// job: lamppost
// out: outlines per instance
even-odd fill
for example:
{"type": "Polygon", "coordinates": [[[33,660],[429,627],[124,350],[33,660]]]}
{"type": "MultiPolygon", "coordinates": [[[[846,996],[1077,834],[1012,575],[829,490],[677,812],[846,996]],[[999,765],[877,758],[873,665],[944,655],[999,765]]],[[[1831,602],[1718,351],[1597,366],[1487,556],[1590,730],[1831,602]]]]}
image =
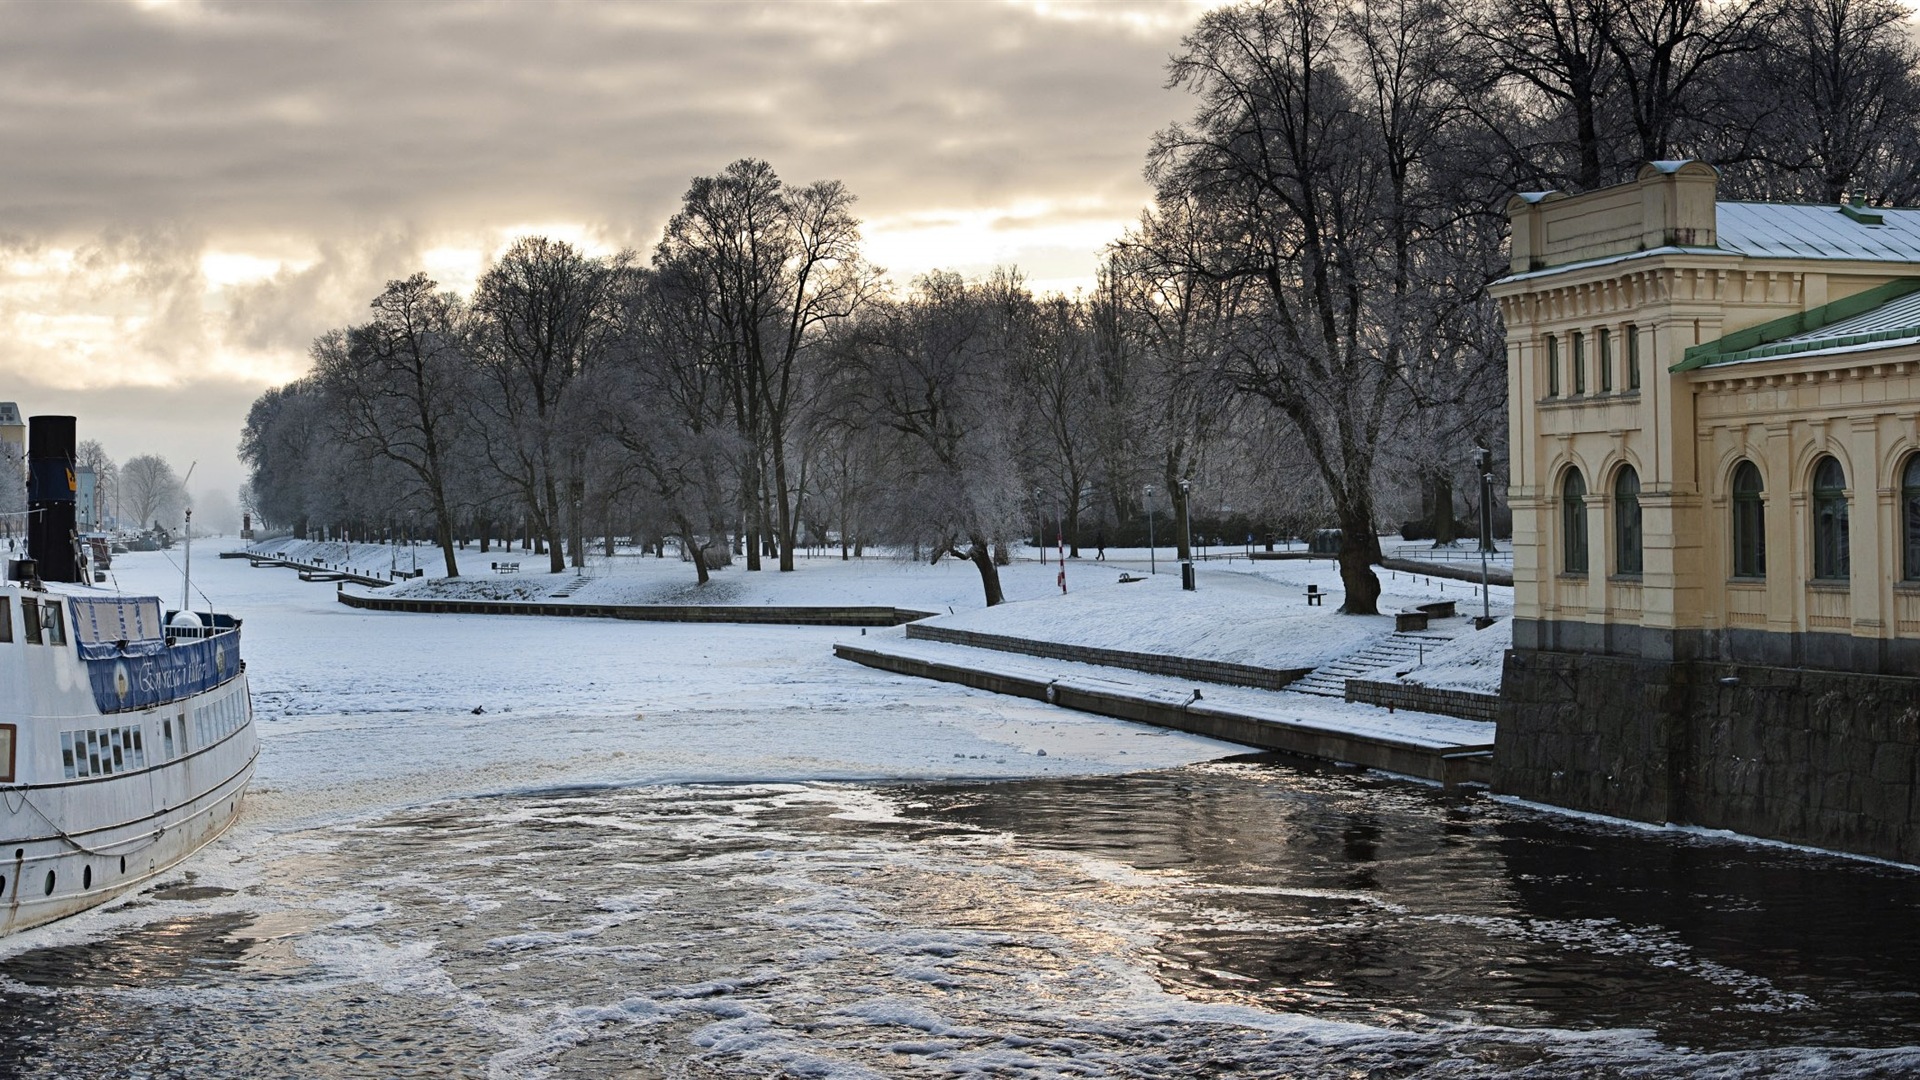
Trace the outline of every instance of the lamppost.
{"type": "Polygon", "coordinates": [[[1182,564],[1182,588],[1187,591],[1194,591],[1196,587],[1195,571],[1192,560],[1192,542],[1190,522],[1190,480],[1183,478],[1178,482],[1182,493],[1183,529],[1186,540],[1187,557],[1182,564]]]}
{"type": "Polygon", "coordinates": [[[1045,506],[1044,502],[1045,494],[1044,489],[1036,488],[1034,492],[1034,502],[1037,521],[1036,537],[1037,545],[1040,551],[1042,564],[1046,565],[1048,561],[1048,551],[1045,539],[1045,506]]]}
{"type": "Polygon", "coordinates": [[[1151,505],[1151,500],[1154,490],[1152,485],[1147,485],[1143,488],[1149,533],[1150,574],[1157,574],[1157,551],[1153,537],[1154,511],[1151,505]]]}
{"type": "Polygon", "coordinates": [[[1483,613],[1479,621],[1482,628],[1491,624],[1489,592],[1489,554],[1494,550],[1491,500],[1493,476],[1491,450],[1477,447],[1474,452],[1474,461],[1481,480],[1479,521],[1480,529],[1480,552],[1483,574],[1482,588],[1483,600],[1483,613]]]}

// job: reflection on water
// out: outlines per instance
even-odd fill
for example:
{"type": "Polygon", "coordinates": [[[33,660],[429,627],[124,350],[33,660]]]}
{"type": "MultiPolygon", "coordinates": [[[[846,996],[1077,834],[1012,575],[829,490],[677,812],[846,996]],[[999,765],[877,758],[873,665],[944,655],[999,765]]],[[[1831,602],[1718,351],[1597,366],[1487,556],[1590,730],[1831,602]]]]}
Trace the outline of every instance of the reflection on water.
{"type": "Polygon", "coordinates": [[[142,1075],[471,1076],[1369,1076],[1913,1074],[1920,1065],[1920,1005],[1910,973],[1920,967],[1920,874],[1798,852],[1588,824],[1407,784],[1243,759],[1140,776],[888,788],[772,786],[579,791],[451,803],[288,838],[232,909],[0,960],[0,1076],[142,1075]]]}

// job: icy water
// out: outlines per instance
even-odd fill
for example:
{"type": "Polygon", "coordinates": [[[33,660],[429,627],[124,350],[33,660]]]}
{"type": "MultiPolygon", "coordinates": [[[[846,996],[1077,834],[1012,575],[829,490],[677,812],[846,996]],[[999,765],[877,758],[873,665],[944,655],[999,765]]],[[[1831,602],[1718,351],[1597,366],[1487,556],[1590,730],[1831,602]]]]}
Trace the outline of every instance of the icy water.
{"type": "Polygon", "coordinates": [[[0,1075],[30,1077],[871,1077],[1053,1077],[1912,1076],[1920,1063],[1920,873],[1785,849],[1593,823],[1383,779],[1248,758],[1131,775],[940,784],[646,786],[458,800],[277,836],[254,881],[232,890],[182,880],[137,901],[118,932],[17,953],[0,963],[0,1075]]]}

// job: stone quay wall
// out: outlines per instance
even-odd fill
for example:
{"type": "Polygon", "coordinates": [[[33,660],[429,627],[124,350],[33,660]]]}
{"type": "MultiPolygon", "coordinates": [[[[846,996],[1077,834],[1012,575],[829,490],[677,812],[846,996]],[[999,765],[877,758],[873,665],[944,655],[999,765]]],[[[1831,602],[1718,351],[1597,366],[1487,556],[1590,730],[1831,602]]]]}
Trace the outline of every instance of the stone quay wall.
{"type": "Polygon", "coordinates": [[[1920,678],[1705,661],[1671,661],[1525,650],[1508,653],[1495,753],[1495,790],[1555,805],[1640,820],[1695,825],[1920,864],[1920,678]]]}
{"type": "Polygon", "coordinates": [[[914,622],[906,626],[905,634],[909,638],[1134,670],[1151,674],[1279,691],[1312,669],[1274,669],[1211,660],[1127,651],[1026,639],[914,622]]]}

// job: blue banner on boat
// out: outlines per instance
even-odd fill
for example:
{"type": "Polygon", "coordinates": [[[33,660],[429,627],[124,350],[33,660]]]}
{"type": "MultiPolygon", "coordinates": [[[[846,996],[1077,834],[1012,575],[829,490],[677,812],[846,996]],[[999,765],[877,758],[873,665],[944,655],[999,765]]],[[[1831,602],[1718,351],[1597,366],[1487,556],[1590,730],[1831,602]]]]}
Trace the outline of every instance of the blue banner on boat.
{"type": "Polygon", "coordinates": [[[103,713],[129,712],[185,698],[223,684],[240,673],[239,633],[237,629],[206,640],[183,641],[146,655],[129,655],[85,660],[96,702],[103,713]]]}

